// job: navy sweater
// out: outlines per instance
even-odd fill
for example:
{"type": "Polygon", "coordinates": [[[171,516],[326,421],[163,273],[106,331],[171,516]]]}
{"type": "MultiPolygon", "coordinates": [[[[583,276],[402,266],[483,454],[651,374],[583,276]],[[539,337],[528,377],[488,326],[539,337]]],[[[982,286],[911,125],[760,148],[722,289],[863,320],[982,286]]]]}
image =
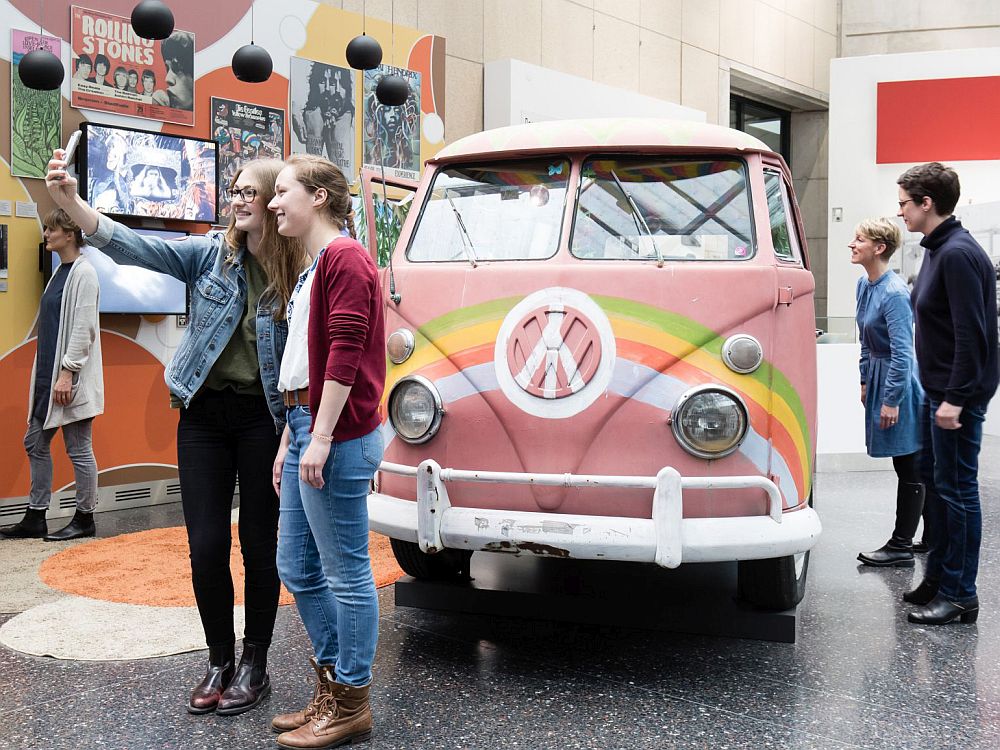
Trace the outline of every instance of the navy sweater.
{"type": "Polygon", "coordinates": [[[998,333],[996,272],[987,254],[955,217],[949,217],[920,242],[927,250],[911,296],[916,325],[915,345],[921,383],[931,398],[963,407],[967,402],[986,402],[992,397],[1000,381],[1000,363],[998,359],[998,333]]]}

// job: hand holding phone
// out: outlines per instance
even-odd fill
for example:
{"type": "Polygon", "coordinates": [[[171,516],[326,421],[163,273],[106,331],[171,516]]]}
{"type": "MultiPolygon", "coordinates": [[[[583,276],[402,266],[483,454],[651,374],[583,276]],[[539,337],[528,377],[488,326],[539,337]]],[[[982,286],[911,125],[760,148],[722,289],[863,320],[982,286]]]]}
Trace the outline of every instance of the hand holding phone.
{"type": "Polygon", "coordinates": [[[64,149],[64,155],[63,160],[67,166],[70,164],[73,159],[82,135],[82,131],[78,129],[71,134],[67,143],[64,149]]]}

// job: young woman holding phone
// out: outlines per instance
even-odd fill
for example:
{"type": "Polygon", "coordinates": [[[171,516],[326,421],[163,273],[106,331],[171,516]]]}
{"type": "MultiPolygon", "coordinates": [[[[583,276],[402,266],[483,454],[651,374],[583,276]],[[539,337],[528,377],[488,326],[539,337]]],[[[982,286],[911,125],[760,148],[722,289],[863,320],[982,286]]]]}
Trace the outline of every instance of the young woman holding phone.
{"type": "Polygon", "coordinates": [[[174,242],[143,236],[97,212],[77,195],[76,180],[65,173],[64,151],[57,150],[49,163],[46,185],[55,202],[81,226],[89,243],[117,261],[172,275],[187,284],[191,299],[190,324],[164,374],[173,405],[181,409],[177,437],[182,503],[190,548],[193,586],[209,650],[209,663],[205,676],[193,689],[186,709],[191,713],[237,714],[255,707],[270,691],[266,657],[271,640],[280,588],[275,559],[279,504],[269,476],[286,415],[277,388],[277,376],[287,334],[286,306],[297,277],[304,267],[305,255],[298,239],[280,235],[273,215],[266,209],[283,162],[265,159],[247,164],[236,174],[231,185],[232,213],[227,230],[174,242]],[[235,664],[234,589],[229,565],[231,541],[231,509],[237,477],[240,485],[239,535],[245,570],[246,625],[241,660],[235,664]]]}

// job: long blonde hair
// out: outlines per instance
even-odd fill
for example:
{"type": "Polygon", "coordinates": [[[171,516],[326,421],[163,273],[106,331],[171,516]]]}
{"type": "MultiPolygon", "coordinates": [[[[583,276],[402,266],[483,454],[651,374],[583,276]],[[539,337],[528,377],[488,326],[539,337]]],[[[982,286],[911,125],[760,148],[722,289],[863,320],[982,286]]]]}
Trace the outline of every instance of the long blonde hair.
{"type": "MultiPolygon", "coordinates": [[[[274,213],[266,209],[274,195],[274,186],[278,174],[285,166],[284,162],[274,159],[259,159],[247,163],[237,171],[230,184],[231,189],[244,172],[253,180],[257,195],[254,202],[263,207],[262,234],[258,253],[255,257],[265,272],[269,283],[264,293],[275,296],[277,304],[274,311],[274,320],[285,320],[287,305],[299,277],[307,264],[307,255],[300,239],[279,235],[274,213]]],[[[225,262],[233,264],[239,249],[246,247],[247,233],[235,227],[235,213],[231,213],[229,225],[224,236],[228,251],[225,262]]]]}
{"type": "Polygon", "coordinates": [[[294,154],[286,159],[284,164],[293,167],[296,180],[313,193],[319,188],[324,188],[327,193],[327,199],[321,209],[339,230],[346,227],[351,237],[356,239],[352,199],[347,181],[340,169],[327,159],[311,154],[294,154]]]}

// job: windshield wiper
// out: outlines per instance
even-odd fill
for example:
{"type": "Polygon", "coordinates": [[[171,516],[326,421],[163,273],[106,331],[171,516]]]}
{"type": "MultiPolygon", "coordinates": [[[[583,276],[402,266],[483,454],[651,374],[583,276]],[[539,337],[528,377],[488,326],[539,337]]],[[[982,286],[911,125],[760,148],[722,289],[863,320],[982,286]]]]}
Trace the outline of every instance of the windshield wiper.
{"type": "Polygon", "coordinates": [[[448,192],[449,188],[445,188],[444,195],[452,209],[462,234],[462,240],[463,250],[467,257],[472,267],[477,267],[477,258],[472,241],[461,214],[448,192]]]}
{"type": "Polygon", "coordinates": [[[657,267],[663,267],[663,258],[650,230],[646,221],[633,198],[626,189],[614,170],[612,169],[610,173],[619,189],[626,199],[630,209],[637,231],[647,237],[648,237],[657,259],[657,267]]]}

